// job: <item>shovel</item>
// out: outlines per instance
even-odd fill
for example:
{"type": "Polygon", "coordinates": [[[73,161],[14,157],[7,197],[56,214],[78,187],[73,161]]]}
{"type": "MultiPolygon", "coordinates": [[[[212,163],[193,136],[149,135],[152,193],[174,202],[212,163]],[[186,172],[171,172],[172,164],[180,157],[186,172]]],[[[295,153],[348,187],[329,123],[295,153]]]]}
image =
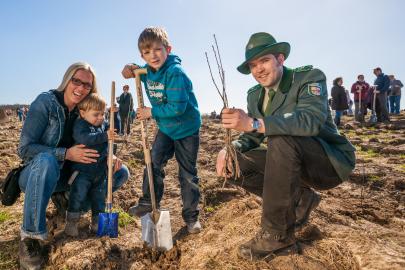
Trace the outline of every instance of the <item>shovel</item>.
{"type": "MultiPolygon", "coordinates": [[[[147,138],[146,120],[141,120],[141,128],[142,142],[148,178],[152,208],[152,212],[141,217],[142,236],[142,240],[146,242],[148,246],[158,250],[166,251],[171,249],[173,245],[171,226],[170,219],[170,215],[168,210],[161,210],[157,209],[153,177],[151,155],[149,144],[147,138]]],[[[147,73],[147,69],[141,68],[143,69],[136,69],[134,72],[136,80],[136,86],[138,105],[142,109],[144,106],[143,96],[140,76],[147,73]]]]}
{"type": "MultiPolygon", "coordinates": [[[[119,213],[112,213],[112,190],[113,168],[113,151],[114,143],[113,139],[108,139],[108,179],[107,192],[106,213],[99,213],[98,226],[97,236],[108,236],[111,238],[118,238],[118,219],[119,213]]],[[[112,82],[111,97],[110,122],[109,124],[110,131],[114,131],[114,111],[115,91],[115,81],[112,82]]]]}
{"type": "Polygon", "coordinates": [[[376,90],[376,86],[374,86],[373,99],[373,103],[372,114],[369,121],[371,123],[375,123],[377,122],[376,109],[376,97],[377,93],[375,92],[376,90]]]}
{"type": "Polygon", "coordinates": [[[364,113],[362,107],[362,87],[360,88],[359,99],[358,110],[357,115],[358,113],[357,117],[361,122],[364,116],[364,113]]]}

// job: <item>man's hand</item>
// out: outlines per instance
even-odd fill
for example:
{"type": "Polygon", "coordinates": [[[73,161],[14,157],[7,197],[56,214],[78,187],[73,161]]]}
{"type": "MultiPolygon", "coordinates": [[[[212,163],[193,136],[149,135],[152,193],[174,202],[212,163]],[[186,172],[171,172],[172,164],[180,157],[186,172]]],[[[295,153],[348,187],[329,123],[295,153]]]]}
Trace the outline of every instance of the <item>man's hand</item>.
{"type": "Polygon", "coordinates": [[[129,64],[125,65],[122,71],[122,73],[123,77],[127,79],[132,78],[136,77],[135,76],[133,72],[134,70],[139,68],[139,66],[132,64],[129,64]]]}
{"type": "Polygon", "coordinates": [[[65,157],[66,160],[68,160],[76,162],[88,164],[97,162],[97,157],[99,157],[97,150],[91,149],[86,148],[86,146],[82,144],[78,145],[76,145],[67,149],[65,157]]]}
{"type": "Polygon", "coordinates": [[[381,91],[379,91],[375,89],[374,88],[374,93],[377,94],[381,93],[379,92],[381,91]]]}
{"type": "MultiPolygon", "coordinates": [[[[226,177],[225,176],[225,170],[224,172],[226,153],[226,149],[222,149],[218,154],[216,165],[216,171],[218,176],[226,177]]],[[[226,175],[228,178],[233,176],[232,173],[233,172],[226,172],[226,175]]],[[[231,161],[229,158],[228,163],[232,162],[231,161]]],[[[228,167],[229,168],[231,164],[229,164],[228,167]]]]}
{"type": "Polygon", "coordinates": [[[142,108],[137,108],[136,113],[136,119],[141,120],[143,120],[148,119],[152,117],[151,110],[151,108],[149,107],[144,107],[142,108]]]}
{"type": "Polygon", "coordinates": [[[249,117],[242,109],[224,108],[221,113],[222,117],[222,124],[224,128],[230,129],[234,129],[238,131],[244,131],[249,132],[253,130],[252,126],[253,118],[249,117]]]}

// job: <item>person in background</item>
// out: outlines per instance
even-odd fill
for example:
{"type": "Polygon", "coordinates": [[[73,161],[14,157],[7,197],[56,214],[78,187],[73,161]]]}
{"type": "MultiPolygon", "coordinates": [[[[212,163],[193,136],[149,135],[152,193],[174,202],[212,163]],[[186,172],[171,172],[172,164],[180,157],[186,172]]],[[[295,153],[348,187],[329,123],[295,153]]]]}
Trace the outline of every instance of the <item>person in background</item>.
{"type": "Polygon", "coordinates": [[[389,89],[390,85],[390,81],[388,76],[383,73],[381,68],[379,67],[378,67],[373,70],[374,75],[375,74],[376,78],[374,82],[375,87],[374,94],[376,94],[376,108],[377,122],[380,122],[389,123],[390,120],[387,105],[387,93],[389,89]]]}
{"type": "Polygon", "coordinates": [[[333,86],[331,90],[332,102],[332,109],[335,110],[335,115],[334,122],[339,128],[341,121],[341,117],[343,113],[343,111],[349,109],[348,104],[347,97],[345,89],[342,85],[343,85],[343,81],[342,77],[338,77],[333,80],[333,86]]]}
{"type": "Polygon", "coordinates": [[[129,93],[129,85],[124,85],[123,88],[123,92],[120,96],[118,100],[119,108],[119,112],[121,123],[120,133],[123,134],[130,134],[130,129],[131,119],[130,121],[131,112],[134,110],[133,105],[133,99],[131,93],[129,93]]]}
{"type": "Polygon", "coordinates": [[[353,102],[351,98],[350,93],[346,88],[345,91],[348,103],[348,109],[346,114],[349,116],[353,116],[353,112],[352,108],[353,106],[353,102]]]}
{"type": "Polygon", "coordinates": [[[357,81],[352,85],[351,89],[351,93],[355,94],[354,95],[355,113],[355,120],[360,122],[364,122],[364,117],[366,113],[367,109],[368,99],[369,101],[368,95],[370,86],[369,85],[364,79],[364,75],[361,74],[357,76],[357,81]],[[360,104],[361,102],[361,106],[360,108],[360,104]]]}
{"type": "Polygon", "coordinates": [[[390,93],[389,97],[390,107],[390,113],[393,114],[399,114],[400,112],[401,89],[403,86],[402,81],[395,79],[395,75],[391,75],[389,76],[390,80],[390,93]]]}

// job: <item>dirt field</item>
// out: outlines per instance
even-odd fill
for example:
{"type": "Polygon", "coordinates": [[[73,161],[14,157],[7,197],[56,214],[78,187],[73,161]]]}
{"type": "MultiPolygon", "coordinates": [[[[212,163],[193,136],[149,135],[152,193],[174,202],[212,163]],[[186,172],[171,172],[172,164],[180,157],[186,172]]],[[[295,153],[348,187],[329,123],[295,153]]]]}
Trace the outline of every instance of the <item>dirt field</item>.
{"type": "MultiPolygon", "coordinates": [[[[143,170],[143,156],[140,138],[139,125],[134,125],[129,140],[119,142],[118,154],[130,168],[131,178],[122,189],[114,194],[114,207],[121,213],[118,239],[98,238],[89,232],[89,215],[82,218],[79,238],[66,237],[63,233],[63,223],[56,218],[56,211],[51,202],[48,208],[50,238],[45,247],[47,258],[46,269],[405,269],[405,111],[400,117],[392,117],[393,124],[379,127],[359,127],[350,118],[344,117],[345,126],[341,130],[357,148],[357,166],[349,180],[338,187],[322,193],[321,205],[312,214],[309,225],[297,234],[302,248],[302,254],[276,258],[270,262],[251,262],[238,259],[236,253],[238,245],[250,239],[260,227],[261,199],[238,188],[231,186],[222,187],[222,180],[215,176],[216,153],[223,147],[223,132],[218,121],[205,119],[201,131],[201,145],[198,165],[202,191],[201,210],[201,222],[204,230],[198,235],[187,235],[181,216],[181,204],[176,163],[172,161],[168,163],[165,193],[161,206],[170,210],[173,234],[176,241],[176,247],[165,254],[156,253],[144,248],[140,238],[140,221],[125,215],[125,211],[136,202],[141,193],[141,182],[143,170]]],[[[18,252],[19,230],[21,224],[23,200],[23,195],[13,207],[0,207],[0,269],[18,269],[18,252]]],[[[21,125],[15,118],[11,122],[0,124],[0,178],[4,177],[8,170],[20,162],[16,152],[21,125]]]]}

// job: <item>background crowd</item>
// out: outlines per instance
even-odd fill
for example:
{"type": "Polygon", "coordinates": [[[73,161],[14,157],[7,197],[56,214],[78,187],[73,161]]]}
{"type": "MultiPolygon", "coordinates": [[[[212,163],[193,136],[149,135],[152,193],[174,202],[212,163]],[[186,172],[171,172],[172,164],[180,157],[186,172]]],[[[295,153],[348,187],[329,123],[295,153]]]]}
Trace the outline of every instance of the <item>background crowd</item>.
{"type": "Polygon", "coordinates": [[[372,85],[371,85],[364,80],[364,75],[361,74],[357,76],[357,81],[352,84],[350,91],[343,86],[343,77],[338,77],[333,80],[333,86],[331,90],[331,94],[330,103],[331,107],[335,112],[334,122],[339,127],[341,116],[345,114],[355,116],[355,121],[364,122],[369,108],[376,117],[376,122],[383,123],[390,123],[390,114],[400,114],[400,109],[401,89],[403,85],[401,81],[396,79],[394,75],[387,75],[383,73],[381,68],[377,67],[372,71],[376,77],[372,85]],[[353,94],[354,100],[351,99],[351,94],[353,94]],[[352,109],[354,103],[354,113],[352,109]]]}

